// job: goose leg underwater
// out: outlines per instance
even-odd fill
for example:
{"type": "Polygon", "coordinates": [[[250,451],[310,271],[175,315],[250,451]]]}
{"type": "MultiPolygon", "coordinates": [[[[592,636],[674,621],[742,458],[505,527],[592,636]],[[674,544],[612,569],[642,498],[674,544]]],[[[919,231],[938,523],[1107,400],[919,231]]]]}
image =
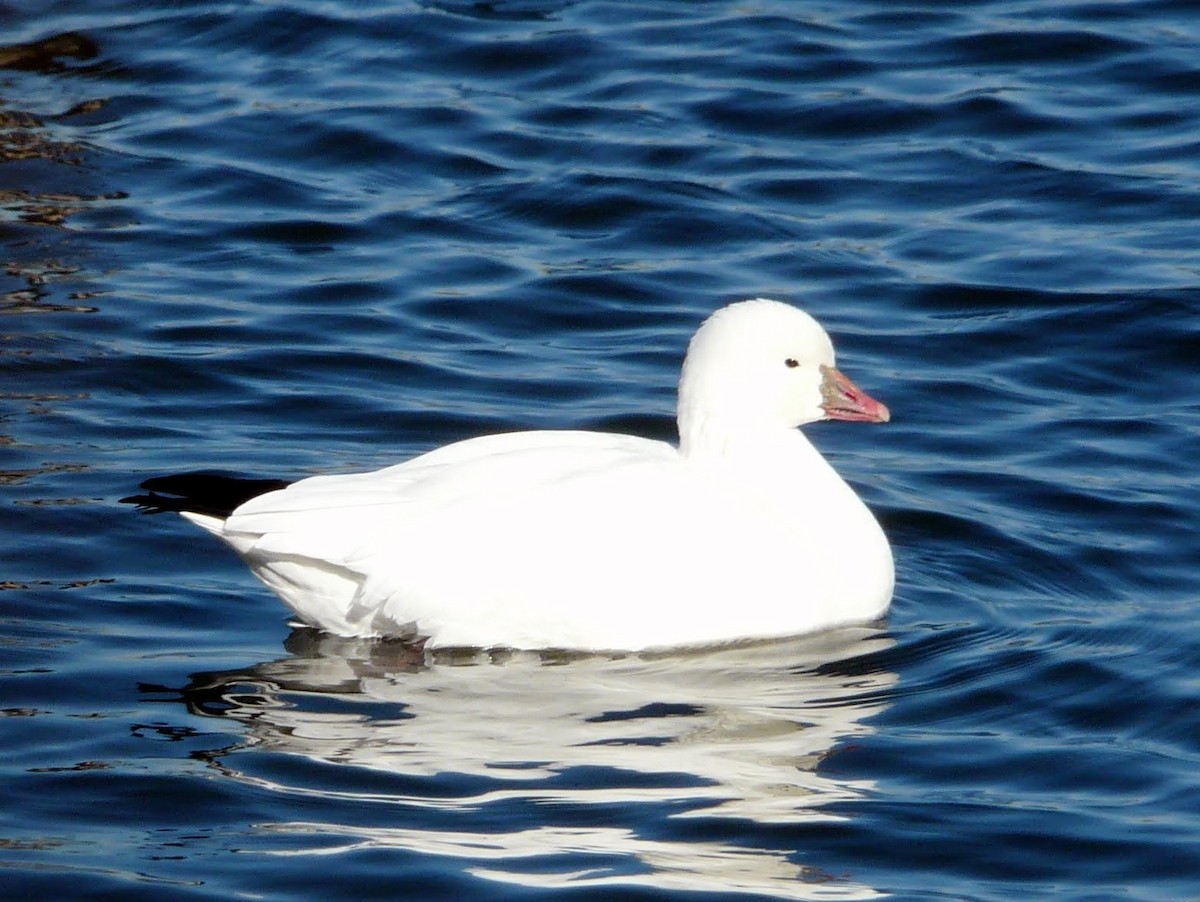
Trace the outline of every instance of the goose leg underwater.
{"type": "Polygon", "coordinates": [[[528,431],[460,441],[376,472],[312,477],[293,482],[186,473],[146,480],[143,493],[122,499],[148,512],[174,511],[227,542],[304,623],[341,637],[425,637],[428,647],[462,646],[630,651],[802,634],[883,616],[893,595],[894,567],[889,542],[871,512],[797,428],[822,419],[875,423],[889,421],[889,411],[836,369],[832,340],[809,314],[776,300],[754,299],[722,307],[704,322],[690,342],[678,386],[678,445],[632,436],[580,431],[528,431]]]}

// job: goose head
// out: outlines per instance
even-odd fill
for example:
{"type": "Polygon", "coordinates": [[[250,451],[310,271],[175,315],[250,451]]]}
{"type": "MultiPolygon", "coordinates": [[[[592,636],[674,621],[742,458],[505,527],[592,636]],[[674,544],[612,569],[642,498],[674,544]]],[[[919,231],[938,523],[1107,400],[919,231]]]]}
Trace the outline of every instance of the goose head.
{"type": "Polygon", "coordinates": [[[887,407],[869,396],[836,368],[833,345],[827,333],[811,315],[780,301],[756,299],[731,304],[715,312],[704,322],[689,344],[681,375],[678,403],[680,450],[684,454],[723,449],[734,443],[760,440],[765,434],[787,432],[807,423],[827,419],[861,422],[886,422],[891,418],[887,407]]]}

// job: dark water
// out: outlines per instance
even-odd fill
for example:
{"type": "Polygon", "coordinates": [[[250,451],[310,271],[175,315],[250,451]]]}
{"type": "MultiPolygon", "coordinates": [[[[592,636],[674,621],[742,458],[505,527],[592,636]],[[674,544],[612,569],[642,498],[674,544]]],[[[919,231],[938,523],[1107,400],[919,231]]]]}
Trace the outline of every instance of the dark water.
{"type": "Polygon", "coordinates": [[[546,898],[611,898],[1194,899],[1200,897],[1200,635],[1196,465],[1200,427],[1200,7],[1189,2],[903,4],[854,2],[169,2],[41,0],[0,6],[0,366],[1,666],[0,885],[6,898],[546,898]],[[608,659],[524,655],[426,660],[402,649],[290,632],[284,610],[227,552],[175,517],[140,518],[114,502],[151,474],[206,466],[283,476],[378,466],[451,440],[505,428],[588,427],[669,436],[676,369],[690,330],[720,302],[761,294],[791,299],[816,313],[839,340],[844,367],[894,411],[890,427],[817,426],[809,432],[880,514],[897,550],[898,594],[885,626],[717,653],[608,659]]]}

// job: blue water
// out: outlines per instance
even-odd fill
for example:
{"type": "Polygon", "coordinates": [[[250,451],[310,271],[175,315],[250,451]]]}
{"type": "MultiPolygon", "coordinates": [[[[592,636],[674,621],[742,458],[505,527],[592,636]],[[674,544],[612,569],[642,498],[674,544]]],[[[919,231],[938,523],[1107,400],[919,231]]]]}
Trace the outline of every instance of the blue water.
{"type": "Polygon", "coordinates": [[[54,43],[0,50],[0,518],[0,714],[0,890],[6,898],[714,899],[1200,899],[1200,482],[1200,6],[1180,0],[1058,3],[718,2],[185,2],[13,0],[0,8],[0,44],[54,43]],[[897,552],[896,602],[883,625],[706,654],[610,657],[492,653],[424,657],[391,645],[340,641],[290,628],[285,610],[230,553],[175,516],[142,517],[115,502],[151,474],[207,467],[281,477],[382,466],[451,440],[508,428],[585,427],[670,437],[676,368],[691,330],[720,303],[757,294],[787,298],[817,314],[838,340],[842,367],[894,412],[890,426],[816,425],[808,433],[879,514],[897,552]]]}

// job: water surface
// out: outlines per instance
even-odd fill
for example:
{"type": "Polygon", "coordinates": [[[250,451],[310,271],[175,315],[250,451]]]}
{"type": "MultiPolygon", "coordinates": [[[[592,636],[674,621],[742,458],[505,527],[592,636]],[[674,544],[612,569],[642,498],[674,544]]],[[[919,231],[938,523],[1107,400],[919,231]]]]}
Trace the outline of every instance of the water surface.
{"type": "Polygon", "coordinates": [[[1200,14],[1189,2],[693,3],[452,2],[20,3],[0,9],[0,355],[2,708],[0,884],[12,898],[546,898],[1193,899],[1200,895],[1200,633],[1196,479],[1200,335],[1200,14]],[[396,644],[342,642],[288,626],[286,612],[229,553],[175,517],[142,518],[115,503],[150,474],[206,467],[285,477],[380,466],[455,439],[511,428],[597,428],[670,438],[677,367],[691,330],[720,303],[759,294],[798,302],[830,327],[843,368],[894,411],[888,427],[818,424],[809,434],[879,514],[897,552],[897,598],[885,623],[807,638],[675,656],[421,655],[396,644]]]}

